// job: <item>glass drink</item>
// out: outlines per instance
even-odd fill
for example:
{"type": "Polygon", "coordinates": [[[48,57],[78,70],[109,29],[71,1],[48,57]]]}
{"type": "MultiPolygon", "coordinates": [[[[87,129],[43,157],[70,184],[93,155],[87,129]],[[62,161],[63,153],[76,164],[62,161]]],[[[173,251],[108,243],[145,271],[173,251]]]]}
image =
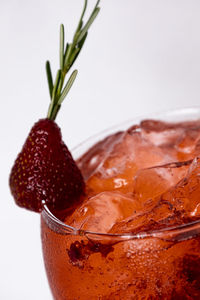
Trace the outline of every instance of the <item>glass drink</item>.
{"type": "MultiPolygon", "coordinates": [[[[84,160],[85,175],[88,179],[91,189],[98,190],[96,194],[92,191],[91,198],[96,201],[94,206],[83,203],[81,209],[87,217],[83,219],[77,214],[65,220],[52,212],[45,205],[41,219],[41,226],[43,253],[46,270],[53,296],[56,300],[83,299],[200,299],[200,227],[199,214],[200,202],[199,198],[200,192],[200,165],[198,160],[200,131],[200,108],[190,108],[158,115],[150,118],[180,124],[174,126],[152,122],[142,122],[140,127],[132,126],[127,133],[136,138],[133,143],[134,148],[142,130],[142,148],[136,151],[137,155],[135,159],[138,163],[137,170],[126,165],[125,177],[120,170],[120,180],[117,172],[115,176],[115,191],[109,190],[112,184],[108,175],[102,179],[95,175],[87,176],[87,154],[84,160]],[[154,125],[159,126],[159,130],[155,129],[154,125]],[[148,140],[150,144],[143,144],[148,140]],[[127,184],[122,185],[125,179],[127,184]]],[[[120,125],[90,139],[75,149],[73,153],[76,159],[83,155],[90,147],[112,133],[126,129],[141,121],[137,119],[120,125]]],[[[94,166],[97,158],[104,159],[96,151],[102,146],[101,141],[91,150],[94,166]]],[[[124,143],[124,137],[118,144],[115,133],[115,141],[118,146],[115,151],[124,143]]],[[[114,142],[107,140],[105,146],[106,152],[110,149],[108,144],[114,142]]],[[[114,157],[114,164],[119,164],[119,160],[110,152],[110,156],[114,157]]],[[[108,167],[112,162],[104,160],[104,164],[108,167]]],[[[124,150],[131,144],[126,141],[124,150]]],[[[88,170],[92,161],[88,160],[88,170]]]]}

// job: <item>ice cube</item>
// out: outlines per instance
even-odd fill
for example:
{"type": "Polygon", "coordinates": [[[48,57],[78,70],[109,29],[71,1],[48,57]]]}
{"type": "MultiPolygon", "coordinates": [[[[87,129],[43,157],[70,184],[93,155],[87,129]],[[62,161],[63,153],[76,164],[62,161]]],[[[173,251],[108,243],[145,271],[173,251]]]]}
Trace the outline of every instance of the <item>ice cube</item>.
{"type": "Polygon", "coordinates": [[[122,221],[116,222],[110,230],[109,233],[116,234],[122,234],[126,233],[130,234],[135,234],[157,230],[164,228],[166,228],[175,223],[177,224],[181,224],[181,220],[179,218],[180,214],[178,213],[174,214],[173,207],[170,202],[164,201],[158,201],[161,200],[157,197],[156,199],[153,199],[152,204],[153,208],[138,212],[134,215],[122,221]]]}
{"type": "Polygon", "coordinates": [[[200,204],[200,158],[196,157],[193,161],[188,171],[188,172],[187,176],[180,181],[176,186],[169,189],[169,191],[164,194],[163,193],[162,199],[166,199],[165,200],[170,202],[173,206],[174,210],[179,211],[182,213],[182,218],[200,217],[200,212],[199,208],[200,204]]]}
{"type": "Polygon", "coordinates": [[[88,179],[87,186],[90,191],[95,194],[103,191],[107,191],[116,190],[124,193],[133,192],[133,179],[137,171],[142,168],[147,168],[152,166],[159,165],[173,161],[173,157],[171,157],[167,154],[163,152],[163,150],[157,147],[142,137],[141,133],[136,130],[130,134],[129,132],[125,132],[118,142],[114,146],[107,157],[103,162],[94,172],[92,176],[88,179]]]}
{"type": "Polygon", "coordinates": [[[127,218],[128,217],[135,214],[141,210],[141,206],[139,202],[135,200],[131,197],[124,195],[118,192],[103,192],[93,197],[92,197],[86,201],[70,216],[65,220],[66,223],[78,229],[86,230],[103,233],[108,232],[115,223],[127,218]]]}
{"type": "Polygon", "coordinates": [[[115,144],[120,142],[120,140],[123,134],[123,132],[118,132],[114,134],[107,137],[90,148],[82,157],[77,160],[77,164],[81,171],[85,180],[92,176],[92,175],[99,167],[109,155],[109,154],[112,150],[115,144]]]}
{"type": "Polygon", "coordinates": [[[154,198],[160,195],[179,182],[182,178],[186,176],[191,161],[187,161],[178,163],[180,162],[171,163],[155,167],[144,169],[139,170],[136,174],[134,178],[133,185],[133,197],[142,203],[145,203],[146,200],[154,198]]]}
{"type": "Polygon", "coordinates": [[[187,128],[177,144],[176,143],[175,147],[178,152],[177,156],[179,160],[182,160],[191,159],[200,154],[200,128],[189,128],[188,130],[187,128]]]}
{"type": "Polygon", "coordinates": [[[174,123],[169,123],[160,121],[150,120],[143,120],[140,125],[143,137],[149,140],[155,145],[161,147],[167,151],[170,156],[174,156],[175,160],[182,161],[191,159],[200,154],[200,120],[195,121],[174,123]]]}
{"type": "Polygon", "coordinates": [[[184,133],[184,129],[178,122],[175,126],[175,123],[169,123],[161,121],[151,120],[145,120],[140,123],[140,124],[143,137],[150,141],[152,143],[157,146],[162,146],[173,145],[176,140],[180,138],[183,134],[184,133]]]}

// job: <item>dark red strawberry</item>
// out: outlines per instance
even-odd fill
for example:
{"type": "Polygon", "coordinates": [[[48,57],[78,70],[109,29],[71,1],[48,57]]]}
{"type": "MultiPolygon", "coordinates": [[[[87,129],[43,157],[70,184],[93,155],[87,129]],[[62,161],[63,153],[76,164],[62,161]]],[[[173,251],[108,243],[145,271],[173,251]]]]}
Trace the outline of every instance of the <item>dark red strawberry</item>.
{"type": "Polygon", "coordinates": [[[21,151],[16,160],[11,172],[10,179],[10,188],[16,202],[19,206],[38,212],[42,210],[42,201],[43,201],[53,208],[60,209],[68,208],[74,204],[74,202],[79,201],[80,196],[84,190],[84,181],[82,175],[65,144],[63,143],[60,129],[54,121],[46,119],[41,119],[33,127],[21,151]]]}

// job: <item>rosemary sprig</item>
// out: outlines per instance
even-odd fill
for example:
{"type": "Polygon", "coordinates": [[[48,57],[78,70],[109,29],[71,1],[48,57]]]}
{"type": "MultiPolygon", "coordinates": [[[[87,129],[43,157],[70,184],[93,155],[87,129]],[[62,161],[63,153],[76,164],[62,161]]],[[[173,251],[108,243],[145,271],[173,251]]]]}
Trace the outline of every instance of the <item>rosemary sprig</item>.
{"type": "Polygon", "coordinates": [[[82,48],[87,37],[88,31],[93,22],[98,14],[100,9],[98,5],[99,5],[100,0],[98,0],[88,20],[84,25],[83,19],[87,8],[87,0],[85,0],[83,9],[81,15],[77,28],[74,34],[72,42],[65,45],[65,33],[64,26],[65,25],[61,24],[60,29],[60,68],[57,73],[54,83],[53,80],[50,63],[48,60],[46,63],[46,71],[51,101],[49,107],[47,117],[52,120],[56,120],[55,119],[62,103],[69,91],[77,75],[78,71],[74,70],[65,85],[65,78],[78,56],[82,48]]]}

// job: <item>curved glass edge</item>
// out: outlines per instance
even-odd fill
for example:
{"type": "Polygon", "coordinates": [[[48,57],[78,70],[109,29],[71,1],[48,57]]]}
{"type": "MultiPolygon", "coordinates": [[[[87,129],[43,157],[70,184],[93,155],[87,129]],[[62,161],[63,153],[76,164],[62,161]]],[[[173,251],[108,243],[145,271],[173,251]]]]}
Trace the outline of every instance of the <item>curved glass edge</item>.
{"type": "Polygon", "coordinates": [[[93,232],[85,230],[80,230],[65,224],[53,215],[46,205],[44,205],[42,213],[42,217],[45,222],[50,229],[59,234],[64,235],[86,236],[89,239],[100,242],[117,242],[136,239],[157,238],[166,241],[176,242],[177,241],[183,241],[200,235],[200,219],[190,223],[177,226],[168,227],[163,229],[145,232],[141,232],[137,234],[126,233],[122,234],[114,234],[93,232]]]}
{"type": "MultiPolygon", "coordinates": [[[[44,205],[41,215],[43,219],[49,228],[59,234],[64,235],[68,235],[85,236],[89,239],[98,241],[115,242],[137,239],[153,238],[157,238],[161,239],[165,241],[171,241],[173,242],[186,240],[200,235],[200,220],[185,224],[177,226],[170,227],[158,230],[145,232],[141,232],[137,234],[132,234],[128,233],[122,234],[118,234],[100,233],[77,229],[68,225],[64,223],[52,214],[48,207],[44,205]]],[[[87,150],[105,137],[111,134],[120,130],[124,130],[128,128],[134,124],[136,124],[142,120],[149,119],[159,120],[163,120],[167,122],[174,122],[189,121],[196,120],[200,118],[200,107],[188,107],[186,108],[178,109],[162,112],[151,114],[147,116],[137,117],[107,129],[89,138],[72,149],[72,153],[75,159],[79,157],[87,150]]]]}

